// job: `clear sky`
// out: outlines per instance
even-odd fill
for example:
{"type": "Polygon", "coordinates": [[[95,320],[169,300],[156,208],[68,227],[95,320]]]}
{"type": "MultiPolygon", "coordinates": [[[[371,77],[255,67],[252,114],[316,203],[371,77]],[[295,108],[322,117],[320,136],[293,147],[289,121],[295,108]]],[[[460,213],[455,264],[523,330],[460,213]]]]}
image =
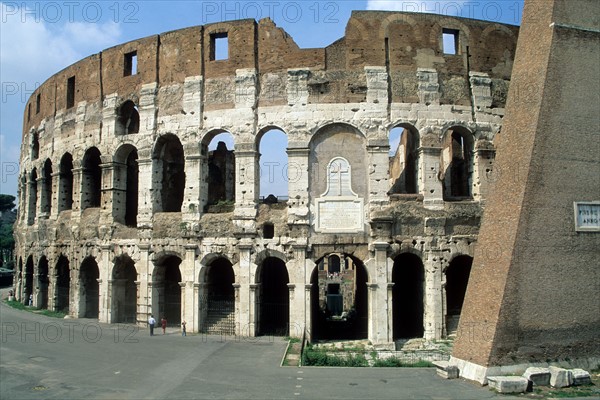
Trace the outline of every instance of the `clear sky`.
{"type": "Polygon", "coordinates": [[[374,9],[432,13],[495,21],[516,25],[520,24],[523,0],[432,1],[428,0],[395,1],[379,0],[319,1],[315,0],[285,1],[275,0],[253,1],[88,1],[67,0],[63,1],[1,1],[0,33],[0,79],[1,83],[0,122],[0,193],[17,194],[18,161],[21,143],[23,114],[26,102],[34,89],[55,73],[78,60],[112,46],[135,39],[184,27],[235,19],[269,17],[289,33],[301,48],[325,47],[343,36],[346,23],[352,10],[374,9]]]}

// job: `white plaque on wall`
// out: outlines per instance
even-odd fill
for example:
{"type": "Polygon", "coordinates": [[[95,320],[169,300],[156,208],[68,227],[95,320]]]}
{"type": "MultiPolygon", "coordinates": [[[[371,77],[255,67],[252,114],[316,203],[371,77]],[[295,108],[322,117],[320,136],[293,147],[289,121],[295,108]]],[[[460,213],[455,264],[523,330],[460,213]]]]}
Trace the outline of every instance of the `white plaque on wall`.
{"type": "Polygon", "coordinates": [[[575,231],[586,232],[600,232],[600,201],[593,201],[589,202],[574,202],[575,231]]]}
{"type": "Polygon", "coordinates": [[[351,190],[351,167],[348,161],[341,157],[336,157],[331,160],[327,168],[327,189],[321,196],[315,200],[314,221],[315,231],[326,233],[351,233],[362,232],[364,229],[364,200],[351,190]]]}

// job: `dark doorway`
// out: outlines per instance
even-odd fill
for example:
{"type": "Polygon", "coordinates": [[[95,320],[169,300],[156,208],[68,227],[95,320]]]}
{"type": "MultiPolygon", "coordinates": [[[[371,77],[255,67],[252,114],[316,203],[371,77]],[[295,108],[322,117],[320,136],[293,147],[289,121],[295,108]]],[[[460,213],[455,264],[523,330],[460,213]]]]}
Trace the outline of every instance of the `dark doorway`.
{"type": "Polygon", "coordinates": [[[424,271],[422,261],[418,256],[410,253],[404,253],[395,258],[393,267],[392,278],[394,285],[392,290],[393,300],[393,335],[394,339],[400,339],[419,338],[423,337],[424,331],[423,321],[424,271]]]}
{"type": "Polygon", "coordinates": [[[160,203],[155,211],[160,212],[181,212],[181,207],[183,202],[185,183],[185,161],[183,148],[179,139],[174,134],[167,134],[158,138],[155,148],[153,156],[154,181],[153,188],[160,188],[160,203]]]}
{"type": "Polygon", "coordinates": [[[457,329],[467,287],[471,269],[472,261],[472,257],[463,255],[454,258],[446,270],[446,304],[447,308],[446,317],[446,328],[448,334],[454,333],[457,329]]]}
{"type": "Polygon", "coordinates": [[[65,153],[61,159],[59,173],[59,198],[58,211],[68,210],[72,209],[73,197],[73,161],[71,153],[65,153]]]}
{"type": "Polygon", "coordinates": [[[48,274],[49,269],[47,257],[42,256],[38,264],[38,278],[37,282],[38,292],[37,304],[39,309],[48,309],[48,287],[49,283],[48,274]]]}
{"type": "Polygon", "coordinates": [[[205,286],[205,290],[200,299],[200,331],[206,333],[226,335],[235,335],[235,293],[233,285],[235,281],[232,265],[226,258],[218,258],[210,263],[207,267],[204,278],[205,286]]]}
{"type": "Polygon", "coordinates": [[[157,296],[157,300],[156,307],[153,307],[153,311],[158,310],[158,314],[154,314],[156,318],[160,319],[165,316],[169,326],[178,326],[181,322],[181,286],[180,288],[181,276],[180,269],[181,259],[176,256],[167,256],[156,266],[154,274],[154,279],[156,291],[153,295],[157,296]]]}
{"type": "Polygon", "coordinates": [[[112,273],[112,301],[111,305],[112,315],[112,321],[116,323],[135,323],[137,320],[137,287],[136,283],[137,277],[134,261],[126,255],[115,258],[115,264],[112,273]]]}
{"type": "Polygon", "coordinates": [[[337,254],[323,257],[317,263],[311,277],[311,340],[345,340],[364,339],[368,337],[368,296],[367,287],[368,275],[366,269],[361,261],[347,254],[337,254]]]}
{"type": "Polygon", "coordinates": [[[33,293],[33,280],[34,268],[33,257],[29,256],[26,263],[24,276],[25,282],[23,300],[24,305],[29,305],[29,300],[33,293]]]}
{"type": "Polygon", "coordinates": [[[259,287],[257,295],[257,335],[270,335],[283,336],[288,334],[289,330],[289,287],[288,289],[289,278],[285,262],[275,257],[268,257],[263,262],[257,275],[259,287]]]}
{"type": "Polygon", "coordinates": [[[97,319],[99,315],[99,285],[98,281],[99,277],[99,271],[97,263],[93,257],[87,257],[83,262],[81,266],[80,273],[79,291],[80,295],[79,304],[79,316],[86,318],[93,318],[97,319]]]}
{"type": "Polygon", "coordinates": [[[92,147],[85,152],[82,164],[82,178],[81,209],[83,209],[100,207],[101,203],[101,161],[100,152],[96,147],[92,147]]]}
{"type": "Polygon", "coordinates": [[[126,225],[134,227],[137,226],[138,200],[138,190],[139,184],[138,182],[139,170],[137,161],[138,159],[137,149],[132,149],[127,158],[127,173],[126,184],[127,182],[126,191],[126,204],[125,221],[126,225]]]}
{"type": "Polygon", "coordinates": [[[47,214],[51,214],[52,202],[52,162],[48,158],[44,164],[42,178],[42,185],[41,208],[41,212],[47,214]]]}
{"type": "Polygon", "coordinates": [[[55,311],[68,314],[70,310],[70,275],[69,260],[64,256],[60,256],[56,268],[56,281],[55,304],[55,311]]]}

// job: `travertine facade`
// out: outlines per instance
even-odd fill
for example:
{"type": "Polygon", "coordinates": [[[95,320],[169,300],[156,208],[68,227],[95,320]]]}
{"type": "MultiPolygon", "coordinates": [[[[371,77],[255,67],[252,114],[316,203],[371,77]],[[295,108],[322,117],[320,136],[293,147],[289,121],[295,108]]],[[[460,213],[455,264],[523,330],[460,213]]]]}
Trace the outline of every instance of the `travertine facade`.
{"type": "Polygon", "coordinates": [[[279,333],[301,336],[305,330],[312,339],[332,337],[368,338],[377,345],[408,337],[441,338],[455,325],[462,301],[494,161],[494,137],[500,130],[518,32],[518,27],[443,16],[390,12],[353,12],[344,37],[323,49],[299,49],[288,35],[269,20],[240,20],[183,29],[119,45],[87,58],[52,76],[31,97],[26,107],[21,162],[20,213],[16,227],[18,267],[15,284],[20,299],[33,295],[35,305],[110,322],[145,322],[150,313],[166,317],[173,324],[185,319],[189,330],[248,335],[279,333]],[[351,260],[355,270],[353,319],[335,327],[320,313],[317,265],[333,256],[351,260]],[[274,205],[259,202],[259,142],[269,129],[281,129],[287,136],[289,200],[274,205]],[[235,170],[226,174],[235,180],[232,208],[208,209],[212,194],[208,143],[221,132],[231,132],[236,152],[221,165],[235,163],[235,170]],[[396,157],[389,159],[391,129],[404,128],[396,157]],[[227,36],[228,56],[218,60],[215,45],[227,36]],[[454,41],[456,49],[443,49],[443,35],[454,41]]]}

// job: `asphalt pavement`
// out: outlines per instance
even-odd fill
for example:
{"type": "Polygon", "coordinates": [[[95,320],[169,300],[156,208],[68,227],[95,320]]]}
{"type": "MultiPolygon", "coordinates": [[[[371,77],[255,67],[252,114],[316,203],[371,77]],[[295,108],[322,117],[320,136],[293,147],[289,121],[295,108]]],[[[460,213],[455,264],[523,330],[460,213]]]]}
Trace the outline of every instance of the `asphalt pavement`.
{"type": "Polygon", "coordinates": [[[488,389],[460,380],[447,381],[437,377],[434,368],[352,368],[280,367],[287,343],[280,337],[237,338],[191,334],[183,338],[177,329],[168,329],[164,336],[159,328],[151,338],[147,329],[129,325],[110,325],[87,319],[57,319],[11,308],[2,301],[0,305],[0,399],[345,399],[474,399],[509,398],[494,393],[488,389]]]}

